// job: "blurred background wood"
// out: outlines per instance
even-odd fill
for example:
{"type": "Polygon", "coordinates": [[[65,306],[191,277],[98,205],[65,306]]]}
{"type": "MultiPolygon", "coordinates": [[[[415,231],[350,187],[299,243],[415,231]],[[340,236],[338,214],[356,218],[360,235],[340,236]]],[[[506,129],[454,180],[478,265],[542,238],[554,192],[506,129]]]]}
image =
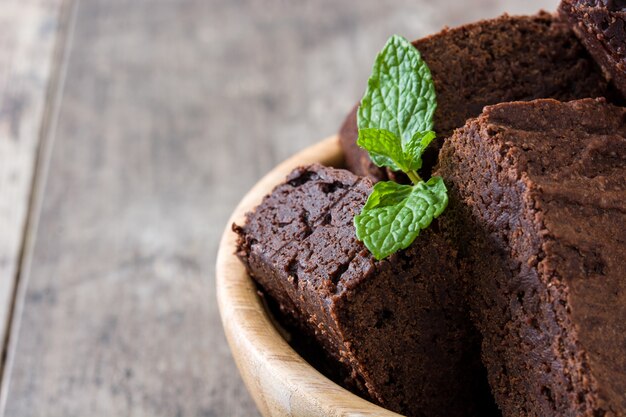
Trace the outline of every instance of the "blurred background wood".
{"type": "MultiPolygon", "coordinates": [[[[288,155],[336,131],[344,116],[361,95],[374,55],[392,32],[415,38],[451,26],[503,13],[532,13],[540,8],[555,9],[557,0],[501,1],[362,0],[358,2],[328,0],[291,2],[284,0],[75,0],[68,32],[65,84],[50,101],[55,120],[42,135],[50,139],[51,150],[38,174],[36,222],[29,230],[35,239],[26,247],[2,387],[4,416],[144,416],[251,416],[257,414],[234,366],[223,336],[215,302],[214,260],[220,234],[236,202],[259,177],[288,155]]],[[[20,207],[0,190],[0,207],[20,207]]],[[[2,110],[12,102],[9,89],[0,90],[2,110]]],[[[0,150],[0,176],[11,156],[0,150]]],[[[12,60],[0,51],[0,70],[12,60]]],[[[13,126],[1,117],[0,133],[13,126]]],[[[0,242],[9,234],[0,228],[0,242]]]]}
{"type": "MultiPolygon", "coordinates": [[[[13,297],[28,210],[36,158],[44,116],[46,98],[53,67],[54,49],[59,32],[59,22],[62,0],[4,0],[0,5],[0,285],[0,341],[4,344],[13,297]]],[[[4,360],[0,364],[1,371],[4,360]]]]}

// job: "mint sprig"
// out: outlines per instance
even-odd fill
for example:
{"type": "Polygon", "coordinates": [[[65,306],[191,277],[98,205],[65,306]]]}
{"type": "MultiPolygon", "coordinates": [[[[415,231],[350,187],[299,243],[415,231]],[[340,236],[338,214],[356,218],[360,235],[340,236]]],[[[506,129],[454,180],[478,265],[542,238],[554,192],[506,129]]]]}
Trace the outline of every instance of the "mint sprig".
{"type": "Polygon", "coordinates": [[[382,259],[399,250],[407,248],[424,229],[443,212],[448,203],[447,190],[441,177],[434,177],[424,183],[417,171],[422,167],[422,153],[435,137],[433,117],[437,106],[434,85],[429,68],[422,59],[420,53],[404,38],[394,35],[389,40],[376,59],[371,77],[357,114],[358,132],[357,144],[368,151],[371,159],[377,165],[406,173],[414,185],[402,185],[392,181],[376,183],[362,211],[354,219],[357,238],[362,241],[377,259],[382,259]]]}

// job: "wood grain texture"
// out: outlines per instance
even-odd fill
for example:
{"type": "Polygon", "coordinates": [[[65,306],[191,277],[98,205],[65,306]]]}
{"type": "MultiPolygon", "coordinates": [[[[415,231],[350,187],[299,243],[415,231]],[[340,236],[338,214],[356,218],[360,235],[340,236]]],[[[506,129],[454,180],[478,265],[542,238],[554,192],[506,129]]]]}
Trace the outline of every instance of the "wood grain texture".
{"type": "Polygon", "coordinates": [[[0,81],[0,341],[4,344],[13,297],[28,210],[35,164],[44,114],[44,107],[53,66],[55,44],[59,33],[59,18],[63,0],[4,0],[0,6],[0,81]]]}
{"type": "Polygon", "coordinates": [[[280,160],[336,130],[346,112],[360,96],[375,54],[391,32],[417,38],[447,26],[509,12],[534,11],[544,4],[553,10],[557,1],[486,1],[466,2],[414,0],[309,1],[261,0],[79,0],[59,117],[39,223],[23,291],[22,309],[9,357],[10,373],[5,376],[7,390],[5,416],[144,416],[249,416],[257,414],[236,370],[223,336],[215,299],[214,267],[219,237],[234,206],[250,186],[280,160]]]}

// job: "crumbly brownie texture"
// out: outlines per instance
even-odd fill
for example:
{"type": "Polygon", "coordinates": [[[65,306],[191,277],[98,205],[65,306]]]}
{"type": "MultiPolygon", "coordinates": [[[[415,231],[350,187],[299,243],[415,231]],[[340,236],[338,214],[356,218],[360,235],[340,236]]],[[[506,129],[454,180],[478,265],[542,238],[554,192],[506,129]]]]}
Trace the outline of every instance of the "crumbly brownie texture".
{"type": "Polygon", "coordinates": [[[626,98],[626,2],[614,0],[562,0],[559,9],[560,14],[570,22],[572,28],[590,53],[601,66],[607,79],[611,80],[626,98]]]}
{"type": "Polygon", "coordinates": [[[369,252],[355,237],[353,218],[361,209],[372,187],[372,182],[346,171],[315,165],[297,169],[248,216],[244,226],[233,227],[239,235],[237,254],[247,267],[250,274],[270,297],[278,303],[282,314],[301,326],[301,331],[318,342],[332,358],[348,370],[354,385],[362,388],[366,396],[385,407],[412,416],[459,416],[492,415],[495,409],[479,356],[479,338],[471,323],[457,283],[459,278],[454,267],[454,255],[433,230],[425,231],[409,249],[395,254],[383,261],[375,261],[369,252]]]}
{"type": "MultiPolygon", "coordinates": [[[[566,24],[556,20],[549,13],[541,12],[537,15],[514,17],[504,15],[496,19],[486,20],[452,29],[447,29],[437,34],[413,42],[429,66],[435,83],[438,101],[438,107],[435,116],[435,127],[439,138],[425,157],[424,174],[428,175],[436,160],[436,150],[455,128],[461,127],[469,117],[478,117],[484,106],[503,102],[541,98],[552,98],[563,100],[604,96],[607,87],[600,70],[566,24]]],[[[368,176],[375,181],[388,179],[389,171],[375,166],[369,159],[366,152],[356,145],[356,114],[353,110],[346,120],[340,132],[340,139],[347,161],[347,167],[358,175],[368,176]]]]}
{"type": "Polygon", "coordinates": [[[601,99],[588,99],[563,103],[548,99],[529,102],[504,103],[486,108],[482,115],[455,132],[442,148],[437,174],[443,176],[449,189],[450,205],[439,223],[443,234],[458,245],[458,260],[464,277],[473,318],[483,337],[482,355],[496,401],[506,416],[625,416],[626,410],[626,109],[610,105],[601,99]]]}

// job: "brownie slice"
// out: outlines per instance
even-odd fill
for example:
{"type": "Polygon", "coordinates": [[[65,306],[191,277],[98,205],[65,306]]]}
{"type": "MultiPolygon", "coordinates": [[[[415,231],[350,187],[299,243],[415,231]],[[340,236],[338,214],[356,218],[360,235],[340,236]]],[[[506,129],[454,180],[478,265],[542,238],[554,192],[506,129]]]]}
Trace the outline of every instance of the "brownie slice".
{"type": "MultiPolygon", "coordinates": [[[[536,15],[513,17],[506,15],[490,20],[486,20],[452,29],[446,29],[439,33],[413,42],[431,69],[437,93],[438,107],[435,116],[435,126],[439,140],[433,143],[433,147],[425,157],[424,174],[428,175],[436,160],[436,150],[455,128],[461,127],[467,119],[479,115],[484,106],[503,102],[544,98],[555,98],[561,100],[605,96],[607,86],[599,69],[567,25],[544,11],[536,15]]],[[[388,179],[390,172],[373,164],[369,159],[366,152],[357,146],[356,112],[354,110],[345,121],[340,133],[340,141],[346,157],[347,167],[358,175],[368,176],[376,181],[388,179]]]]}
{"type": "Polygon", "coordinates": [[[457,247],[473,318],[483,337],[482,357],[496,401],[506,416],[625,416],[626,409],[626,109],[607,104],[603,99],[588,99],[564,103],[546,99],[529,102],[505,103],[487,107],[481,115],[456,131],[442,148],[437,174],[443,176],[449,189],[450,202],[445,216],[440,217],[440,228],[457,247]]]}
{"type": "Polygon", "coordinates": [[[560,14],[569,21],[573,30],[593,57],[600,65],[607,79],[612,80],[616,87],[621,91],[622,95],[626,98],[626,1],[610,0],[563,0],[559,7],[560,14]]]}
{"type": "Polygon", "coordinates": [[[454,264],[454,254],[432,227],[423,233],[411,247],[377,262],[354,234],[353,217],[361,210],[372,188],[372,181],[342,170],[314,165],[297,169],[252,212],[248,214],[245,225],[233,227],[239,235],[237,254],[265,293],[278,303],[282,315],[299,325],[301,333],[317,341],[334,361],[336,367],[342,367],[365,396],[386,408],[412,416],[460,416],[493,415],[495,408],[479,356],[479,336],[471,322],[458,285],[458,274],[454,264]]]}

